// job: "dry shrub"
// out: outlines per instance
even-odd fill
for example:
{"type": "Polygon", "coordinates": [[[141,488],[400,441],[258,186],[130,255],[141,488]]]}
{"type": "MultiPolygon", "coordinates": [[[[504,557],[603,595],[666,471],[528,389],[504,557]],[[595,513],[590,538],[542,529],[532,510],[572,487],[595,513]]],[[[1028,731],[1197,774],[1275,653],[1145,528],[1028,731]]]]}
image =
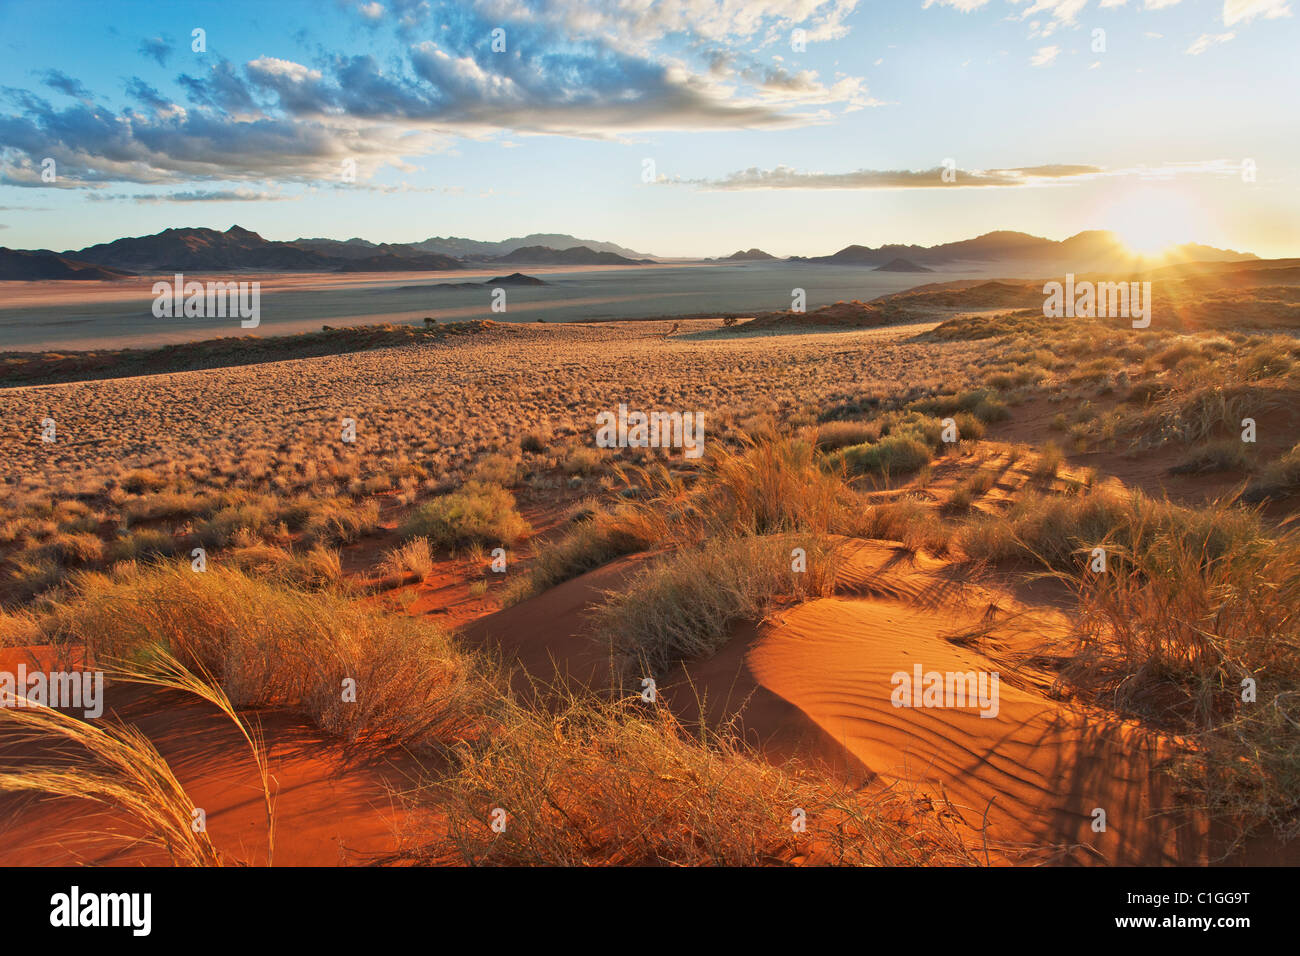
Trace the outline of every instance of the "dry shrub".
{"type": "Polygon", "coordinates": [[[506,604],[513,604],[601,566],[619,557],[648,549],[660,541],[665,532],[661,522],[647,509],[630,503],[623,503],[612,510],[595,512],[579,521],[560,539],[541,548],[536,554],[526,576],[516,579],[507,590],[504,600],[506,604]]]}
{"type": "Polygon", "coordinates": [[[570,700],[554,714],[515,708],[500,731],[479,746],[461,748],[459,772],[427,791],[450,824],[444,837],[421,845],[416,854],[426,859],[475,865],[697,865],[740,866],[803,863],[850,865],[971,865],[975,862],[950,822],[925,805],[891,790],[869,797],[814,773],[771,765],[728,734],[686,732],[665,708],[626,701],[606,702],[587,698],[570,700]],[[490,813],[498,808],[506,812],[506,829],[499,834],[489,828],[490,813]],[[790,826],[795,808],[805,811],[807,831],[797,835],[790,826]]]}
{"type": "Polygon", "coordinates": [[[457,491],[427,501],[412,511],[401,524],[398,532],[405,538],[417,536],[425,537],[434,548],[449,548],[473,544],[494,545],[513,545],[531,533],[531,528],[519,512],[513,494],[498,485],[470,482],[457,491]]]}
{"type": "Polygon", "coordinates": [[[622,591],[611,593],[597,614],[598,631],[611,640],[617,668],[629,679],[645,672],[661,673],[676,661],[711,655],[729,639],[732,625],[742,620],[759,621],[777,599],[807,600],[831,593],[835,575],[831,544],[813,534],[787,534],[757,537],[721,538],[662,557],[636,576],[622,591]],[[806,570],[795,571],[793,551],[801,547],[806,555],[806,570]]]}
{"type": "Polygon", "coordinates": [[[443,630],[420,619],[388,616],[357,605],[332,592],[306,592],[282,582],[261,581],[235,569],[217,566],[197,574],[186,566],[158,565],[115,579],[95,573],[78,578],[72,598],[56,606],[46,624],[46,634],[56,641],[84,641],[90,661],[137,659],[158,644],[190,670],[211,675],[235,707],[280,706],[306,715],[319,727],[346,740],[437,747],[474,730],[486,706],[489,688],[470,655],[458,648],[443,630]],[[344,679],[355,680],[356,703],[344,701],[344,679]]]}
{"type": "Polygon", "coordinates": [[[429,538],[419,537],[410,540],[400,547],[389,551],[381,566],[385,572],[400,578],[412,573],[422,581],[434,572],[434,559],[429,538]]]}

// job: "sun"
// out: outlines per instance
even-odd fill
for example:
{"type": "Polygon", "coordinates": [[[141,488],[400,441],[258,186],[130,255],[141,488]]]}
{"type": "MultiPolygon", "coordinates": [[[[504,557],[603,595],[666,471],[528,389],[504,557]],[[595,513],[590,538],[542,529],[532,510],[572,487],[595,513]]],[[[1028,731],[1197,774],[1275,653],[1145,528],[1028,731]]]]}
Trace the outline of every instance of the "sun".
{"type": "Polygon", "coordinates": [[[1136,253],[1151,256],[1159,255],[1173,246],[1195,241],[1204,227],[1196,205],[1188,196],[1172,189],[1143,188],[1128,192],[1114,202],[1106,214],[1107,227],[1116,233],[1129,249],[1136,253]]]}

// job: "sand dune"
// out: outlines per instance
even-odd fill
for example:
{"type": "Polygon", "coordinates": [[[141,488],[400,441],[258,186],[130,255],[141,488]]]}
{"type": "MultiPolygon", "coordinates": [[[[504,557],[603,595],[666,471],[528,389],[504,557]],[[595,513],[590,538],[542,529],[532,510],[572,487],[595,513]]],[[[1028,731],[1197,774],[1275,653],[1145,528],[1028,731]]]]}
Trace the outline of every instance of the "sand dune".
{"type": "MultiPolygon", "coordinates": [[[[845,540],[835,596],[786,609],[761,623],[739,625],[731,641],[712,657],[678,667],[661,682],[662,698],[683,720],[732,725],[773,759],[795,758],[822,764],[858,784],[907,786],[951,802],[974,829],[986,825],[991,858],[1004,862],[1040,861],[1136,865],[1205,862],[1210,851],[1205,824],[1177,812],[1177,799],[1159,765],[1177,752],[1178,743],[1111,715],[1076,707],[1051,698],[1052,674],[1032,664],[1066,634],[1066,620],[1051,604],[1029,604],[993,583],[973,584],[950,563],[881,542],[845,540]],[[915,663],[927,671],[1001,673],[997,717],[984,718],[973,708],[895,707],[891,702],[891,674],[911,671],[915,663]],[[1092,832],[1095,808],[1106,810],[1106,832],[1092,832]]],[[[502,648],[505,659],[522,667],[517,684],[527,687],[529,674],[545,686],[560,676],[575,686],[608,687],[607,651],[593,636],[588,612],[603,590],[615,587],[648,558],[636,555],[613,563],[470,626],[466,636],[502,648]]]]}

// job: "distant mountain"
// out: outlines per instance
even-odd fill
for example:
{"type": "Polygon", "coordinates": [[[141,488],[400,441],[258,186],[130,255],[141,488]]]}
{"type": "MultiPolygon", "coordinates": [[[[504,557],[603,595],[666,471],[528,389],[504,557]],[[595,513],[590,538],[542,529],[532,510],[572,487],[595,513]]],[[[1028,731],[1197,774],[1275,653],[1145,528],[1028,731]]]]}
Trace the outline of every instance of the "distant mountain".
{"type": "Polygon", "coordinates": [[[442,271],[464,269],[462,261],[446,256],[428,253],[424,254],[402,255],[387,253],[386,254],[342,260],[333,271],[346,272],[424,271],[442,271]]]}
{"type": "Polygon", "coordinates": [[[526,246],[515,250],[508,254],[497,257],[492,261],[507,263],[523,263],[577,265],[632,265],[649,264],[650,260],[642,259],[631,259],[615,253],[596,251],[581,245],[565,249],[558,249],[542,246],[526,246]]]}
{"type": "Polygon", "coordinates": [[[929,273],[935,270],[917,264],[909,260],[900,257],[893,259],[877,268],[873,271],[879,271],[905,273],[929,273]]]}
{"type": "Polygon", "coordinates": [[[1179,247],[1171,252],[1172,259],[1151,259],[1133,254],[1113,232],[1088,230],[1060,242],[1019,232],[997,231],[971,239],[929,247],[893,244],[874,248],[853,244],[831,255],[818,257],[792,257],[790,261],[844,265],[883,266],[901,258],[913,264],[929,267],[950,267],[985,262],[1011,263],[1037,268],[1080,272],[1091,270],[1138,267],[1155,262],[1196,261],[1238,261],[1256,259],[1253,255],[1195,245],[1179,247]]]}
{"type": "Polygon", "coordinates": [[[15,250],[0,246],[0,280],[34,280],[53,279],[98,280],[128,278],[131,273],[71,259],[47,250],[15,250]]]}
{"type": "Polygon", "coordinates": [[[729,256],[725,257],[719,261],[751,261],[774,260],[778,258],[773,256],[758,248],[752,248],[748,250],[738,251],[729,256]]]}
{"type": "Polygon", "coordinates": [[[483,241],[452,237],[434,237],[418,242],[407,244],[415,249],[463,258],[484,259],[494,259],[506,256],[522,248],[539,246],[557,250],[584,247],[597,252],[606,252],[632,259],[647,258],[647,255],[611,242],[581,239],[565,234],[531,234],[527,236],[495,241],[483,241]]]}
{"type": "Polygon", "coordinates": [[[342,241],[320,238],[295,240],[289,244],[299,248],[332,258],[358,259],[384,255],[407,256],[416,256],[422,254],[422,250],[417,250],[408,244],[376,243],[357,238],[342,241]]]}
{"type": "MultiPolygon", "coordinates": [[[[363,250],[360,255],[344,254],[326,244],[327,253],[290,243],[266,240],[256,233],[236,225],[224,232],[207,228],[174,228],[149,236],[122,239],[64,253],[65,257],[114,269],[140,273],[248,271],[306,272],[413,271],[459,269],[462,263],[448,257],[424,253],[397,255],[383,247],[361,247],[361,240],[334,244],[363,250]]],[[[331,244],[331,240],[313,240],[318,243],[331,244]]]]}

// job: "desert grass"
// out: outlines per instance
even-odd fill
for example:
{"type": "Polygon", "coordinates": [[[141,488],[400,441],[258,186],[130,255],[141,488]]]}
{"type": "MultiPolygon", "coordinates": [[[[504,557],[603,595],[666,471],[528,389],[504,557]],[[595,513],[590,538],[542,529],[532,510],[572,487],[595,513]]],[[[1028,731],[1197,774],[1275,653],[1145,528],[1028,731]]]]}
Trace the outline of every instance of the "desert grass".
{"type": "Polygon", "coordinates": [[[840,474],[826,468],[812,441],[795,437],[785,437],[747,443],[737,452],[722,450],[707,465],[698,514],[706,533],[738,535],[768,535],[795,532],[816,535],[837,532],[854,505],[840,474]]]}
{"type": "Polygon", "coordinates": [[[1276,497],[1282,498],[1300,491],[1300,443],[1270,463],[1254,481],[1245,489],[1244,496],[1247,501],[1257,502],[1276,497]]]}
{"type": "MultiPolygon", "coordinates": [[[[656,325],[621,326],[476,326],[473,336],[390,329],[337,333],[372,343],[369,351],[311,356],[314,339],[284,361],[140,378],[81,381],[41,388],[0,389],[0,411],[12,422],[54,417],[67,444],[14,443],[0,460],[0,601],[27,603],[56,588],[80,567],[106,569],[114,563],[189,552],[199,543],[211,552],[265,542],[284,548],[343,547],[377,532],[381,503],[405,513],[472,480],[545,488],[556,468],[578,486],[640,456],[591,447],[595,416],[616,392],[636,407],[706,410],[710,445],[738,442],[744,423],[794,421],[797,403],[830,408],[886,391],[924,351],[934,374],[915,386],[919,394],[971,378],[959,348],[907,343],[904,329],[845,331],[829,358],[818,335],[788,336],[778,357],[762,337],[706,342],[642,334],[656,325]],[[88,539],[74,549],[37,551],[59,532],[101,537],[103,556],[88,539]],[[775,377],[800,398],[771,399],[767,385],[775,377]],[[358,422],[355,443],[341,440],[340,421],[347,416],[358,422]],[[123,428],[136,438],[128,449],[118,440],[123,428]],[[267,399],[252,405],[245,398],[254,393],[267,399]]],[[[266,349],[249,339],[235,347],[265,357],[266,349]]],[[[49,373],[69,372],[60,359],[49,373]]],[[[184,365],[186,347],[173,356],[184,365]]]]}
{"type": "Polygon", "coordinates": [[[665,529],[662,521],[656,519],[651,510],[625,501],[612,509],[603,509],[581,516],[560,539],[539,549],[526,574],[513,580],[502,599],[506,605],[513,604],[602,566],[617,558],[652,548],[664,537],[665,529]]]}
{"type": "Polygon", "coordinates": [[[448,548],[475,544],[512,546],[530,534],[531,528],[518,511],[514,496],[501,486],[474,481],[457,491],[437,497],[419,506],[402,523],[398,532],[404,537],[424,537],[434,548],[448,548]]]}
{"type": "Polygon", "coordinates": [[[1248,445],[1239,440],[1223,439],[1209,442],[1194,449],[1177,464],[1170,469],[1173,474],[1197,474],[1228,471],[1246,472],[1252,467],[1253,459],[1248,445]]]}
{"type": "Polygon", "coordinates": [[[760,758],[727,732],[686,731],[665,708],[632,700],[605,701],[577,696],[550,712],[514,707],[497,734],[459,750],[456,774],[429,787],[438,812],[447,814],[449,826],[439,840],[418,839],[417,857],[475,865],[549,865],[743,866],[815,863],[826,865],[976,865],[954,822],[892,790],[868,796],[798,767],[778,767],[760,758]],[[805,812],[806,832],[796,833],[792,825],[796,809],[805,812]],[[503,811],[504,831],[492,831],[489,813],[503,811]]]}
{"type": "Polygon", "coordinates": [[[1081,487],[1071,494],[1022,493],[1004,513],[978,517],[953,529],[957,547],[970,558],[991,563],[1026,563],[1053,570],[1075,572],[1088,563],[1092,550],[1099,547],[1119,557],[1143,551],[1180,534],[1204,541],[1209,554],[1216,557],[1239,550],[1248,551],[1259,546],[1262,536],[1257,516],[1228,502],[1219,502],[1202,509],[1187,509],[1164,499],[1153,499],[1139,492],[1108,486],[1081,487]]]}
{"type": "Polygon", "coordinates": [[[275,794],[265,741],[259,724],[255,722],[251,724],[241,716],[229,698],[217,683],[208,674],[195,674],[162,647],[154,646],[143,661],[115,668],[111,679],[172,690],[193,695],[213,705],[234,724],[243,737],[258,771],[262,789],[266,817],[267,839],[267,866],[273,865],[275,841],[275,794]]]}
{"type": "Polygon", "coordinates": [[[740,621],[760,621],[777,600],[804,601],[830,593],[834,582],[833,548],[820,536],[812,534],[779,534],[716,539],[694,548],[676,551],[655,561],[619,591],[611,594],[597,612],[596,633],[610,640],[616,669],[627,678],[663,673],[673,662],[712,655],[731,637],[731,627],[740,621]]]}
{"type": "Polygon", "coordinates": [[[892,476],[903,476],[917,472],[933,459],[933,451],[924,441],[906,434],[896,434],[887,436],[874,443],[858,445],[842,449],[832,460],[833,465],[841,467],[850,475],[878,475],[887,479],[892,476]]]}
{"type": "Polygon", "coordinates": [[[194,803],[163,757],[139,729],[110,722],[90,723],[31,702],[17,709],[12,698],[0,702],[0,724],[6,725],[5,742],[48,748],[52,743],[63,752],[59,757],[42,758],[13,769],[0,770],[0,792],[30,794],[90,801],[128,818],[140,827],[138,842],[164,851],[174,866],[220,866],[223,860],[205,831],[197,832],[192,828],[194,803]]]}
{"type": "Polygon", "coordinates": [[[1266,535],[1257,521],[1226,513],[1220,504],[1191,521],[1151,526],[1148,533],[1131,534],[1134,544],[1122,550],[1106,574],[1084,576],[1078,581],[1081,651],[1062,676],[1108,700],[1118,710],[1150,717],[1194,735],[1198,745],[1175,769],[1207,809],[1238,824],[1242,836],[1265,824],[1286,838],[1300,832],[1300,628],[1295,609],[1300,606],[1300,534],[1266,535]],[[1236,540],[1225,548],[1220,523],[1237,528],[1236,540]]]}
{"type": "Polygon", "coordinates": [[[83,642],[89,661],[133,661],[155,658],[157,645],[194,673],[210,675],[235,708],[278,706],[306,715],[317,727],[348,742],[436,749],[475,731],[490,703],[490,687],[473,660],[439,627],[419,619],[376,614],[335,592],[303,590],[218,565],[198,574],[185,565],[158,564],[115,579],[98,573],[79,577],[69,600],[56,604],[42,624],[48,639],[56,643],[83,642]]]}
{"type": "Polygon", "coordinates": [[[381,566],[382,571],[400,578],[412,575],[423,581],[433,572],[435,564],[432,546],[430,540],[424,537],[417,537],[408,541],[403,545],[388,552],[381,566]]]}

